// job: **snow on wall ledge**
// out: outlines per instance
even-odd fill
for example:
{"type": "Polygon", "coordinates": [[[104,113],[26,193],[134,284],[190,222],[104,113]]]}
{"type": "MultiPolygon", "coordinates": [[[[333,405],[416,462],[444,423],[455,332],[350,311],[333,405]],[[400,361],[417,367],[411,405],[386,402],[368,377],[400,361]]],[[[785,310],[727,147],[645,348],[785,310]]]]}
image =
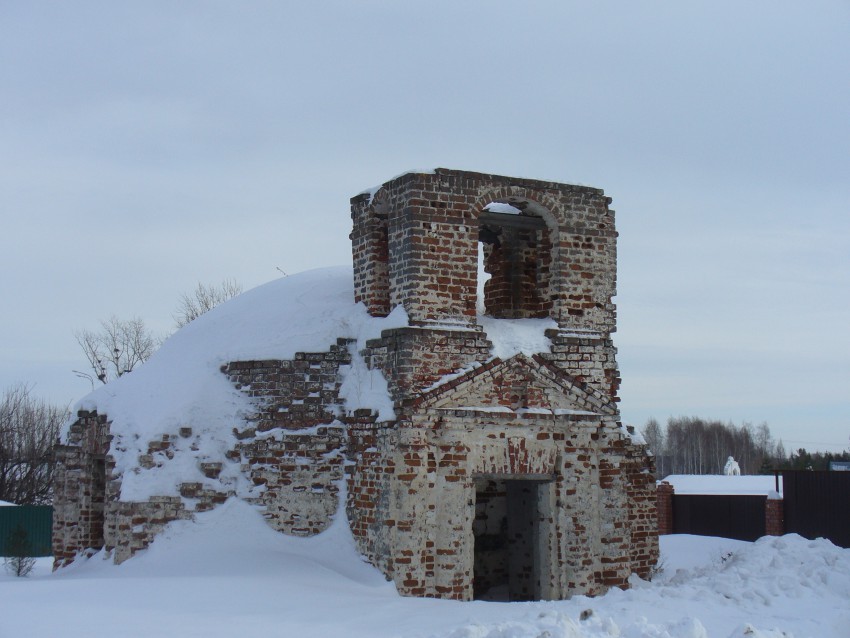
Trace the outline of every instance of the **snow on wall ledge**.
{"type": "MultiPolygon", "coordinates": [[[[676,494],[685,495],[769,495],[776,491],[776,478],[772,475],[728,476],[721,475],[670,475],[661,480],[672,484],[676,494]]],[[[782,477],[779,476],[779,492],[782,493],[782,477]]]]}

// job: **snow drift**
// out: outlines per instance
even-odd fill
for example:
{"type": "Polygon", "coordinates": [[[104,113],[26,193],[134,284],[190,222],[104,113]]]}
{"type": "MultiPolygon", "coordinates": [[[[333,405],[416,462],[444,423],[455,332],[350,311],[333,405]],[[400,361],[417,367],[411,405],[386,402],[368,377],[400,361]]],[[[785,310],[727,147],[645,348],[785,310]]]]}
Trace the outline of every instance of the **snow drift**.
{"type": "Polygon", "coordinates": [[[526,603],[493,603],[401,598],[379,573],[359,558],[344,519],[337,519],[328,531],[311,538],[291,538],[271,531],[256,508],[234,498],[215,510],[198,515],[196,522],[175,521],[144,551],[118,567],[98,555],[52,574],[46,562],[27,580],[0,574],[0,635],[63,636],[67,638],[95,638],[119,635],[130,638],[160,634],[222,638],[244,635],[452,638],[523,638],[527,637],[614,638],[846,638],[850,619],[850,551],[821,540],[810,541],[794,535],[762,539],[756,543],[692,536],[668,536],[661,539],[663,569],[650,583],[633,579],[631,591],[613,590],[597,599],[579,596],[567,601],[526,603]]]}

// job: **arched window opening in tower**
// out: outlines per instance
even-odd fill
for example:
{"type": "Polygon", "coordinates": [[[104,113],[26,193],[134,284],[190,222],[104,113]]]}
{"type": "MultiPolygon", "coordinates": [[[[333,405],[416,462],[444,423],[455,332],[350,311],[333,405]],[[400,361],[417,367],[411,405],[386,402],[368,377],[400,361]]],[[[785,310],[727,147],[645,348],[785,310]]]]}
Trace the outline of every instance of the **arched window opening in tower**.
{"type": "Polygon", "coordinates": [[[552,305],[549,285],[552,255],[552,248],[549,230],[543,218],[526,212],[528,202],[523,201],[493,202],[485,206],[479,217],[478,312],[498,318],[544,318],[550,315],[552,305]]]}

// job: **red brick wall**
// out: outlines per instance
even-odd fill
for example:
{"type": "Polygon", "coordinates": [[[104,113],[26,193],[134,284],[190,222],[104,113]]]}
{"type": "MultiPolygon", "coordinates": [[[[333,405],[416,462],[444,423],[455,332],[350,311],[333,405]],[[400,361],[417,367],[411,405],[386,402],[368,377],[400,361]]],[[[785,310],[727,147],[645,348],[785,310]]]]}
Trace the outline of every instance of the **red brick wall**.
{"type": "Polygon", "coordinates": [[[352,243],[355,292],[355,301],[364,303],[372,316],[385,316],[390,313],[388,267],[388,232],[386,208],[385,204],[386,192],[381,192],[376,200],[372,201],[368,195],[361,195],[351,200],[353,230],[350,236],[352,243]]]}
{"type": "Polygon", "coordinates": [[[552,247],[548,229],[516,229],[504,228],[498,237],[500,243],[484,246],[484,269],[491,276],[484,286],[485,300],[485,314],[500,318],[537,318],[550,316],[552,309],[551,271],[552,247]]]}
{"type": "Polygon", "coordinates": [[[784,518],[784,501],[781,499],[773,499],[768,497],[765,504],[765,535],[780,536],[785,533],[784,518]]]}
{"type": "Polygon", "coordinates": [[[442,330],[411,327],[384,331],[381,338],[369,341],[363,355],[370,367],[382,370],[388,380],[390,392],[394,400],[401,401],[411,398],[443,377],[476,362],[480,363],[490,358],[491,343],[482,330],[442,330]]]}
{"type": "MultiPolygon", "coordinates": [[[[578,327],[608,334],[615,328],[615,307],[612,301],[616,285],[616,235],[613,212],[608,207],[610,200],[600,189],[437,168],[434,174],[408,173],[387,183],[371,198],[365,194],[352,199],[353,230],[352,235],[355,275],[355,299],[364,301],[374,314],[385,314],[394,305],[403,304],[412,322],[456,320],[472,324],[476,313],[476,297],[479,215],[487,204],[498,201],[525,204],[529,213],[543,217],[549,229],[520,256],[537,282],[534,290],[525,281],[526,317],[549,313],[564,327],[578,327]],[[383,225],[386,224],[387,250],[383,246],[383,225]]],[[[490,286],[499,288],[499,276],[490,286]]]]}
{"type": "Polygon", "coordinates": [[[660,482],[657,487],[657,521],[659,535],[673,534],[673,499],[674,489],[672,485],[666,482],[660,482]]]}
{"type": "Polygon", "coordinates": [[[112,462],[107,455],[111,438],[106,415],[101,415],[94,411],[79,411],[77,420],[70,428],[66,445],[57,446],[54,476],[54,509],[52,539],[55,566],[65,565],[81,552],[98,549],[104,546],[105,522],[107,503],[117,496],[110,487],[112,462]]]}
{"type": "Polygon", "coordinates": [[[337,418],[340,404],[339,391],[341,381],[339,367],[351,363],[350,340],[340,339],[325,352],[298,352],[292,360],[239,361],[228,364],[223,370],[237,387],[256,400],[259,410],[236,434],[240,442],[229,454],[230,459],[239,462],[259,493],[255,500],[265,506],[265,517],[272,527],[292,535],[306,536],[318,533],[327,528],[338,506],[339,486],[344,476],[345,427],[337,418]],[[264,436],[276,430],[280,435],[264,436]]]}

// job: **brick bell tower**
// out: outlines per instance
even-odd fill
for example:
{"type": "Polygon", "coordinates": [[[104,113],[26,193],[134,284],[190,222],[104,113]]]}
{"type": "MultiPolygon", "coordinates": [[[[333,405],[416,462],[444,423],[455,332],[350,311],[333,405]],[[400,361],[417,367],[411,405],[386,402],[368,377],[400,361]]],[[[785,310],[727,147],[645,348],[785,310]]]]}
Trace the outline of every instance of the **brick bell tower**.
{"type": "Polygon", "coordinates": [[[362,301],[373,316],[384,316],[401,303],[409,317],[411,328],[398,331],[393,342],[396,351],[382,367],[398,370],[399,379],[389,381],[396,399],[407,397],[445,374],[489,357],[489,344],[477,320],[477,308],[495,319],[552,318],[559,326],[549,334],[553,344],[551,353],[542,353],[578,380],[605,394],[609,402],[617,402],[619,379],[611,337],[616,325],[616,231],[609,199],[601,189],[439,168],[429,173],[413,171],[390,180],[372,193],[363,193],[351,199],[355,301],[362,301]],[[480,261],[487,280],[480,300],[480,261]],[[423,329],[432,333],[432,339],[423,339],[423,329]]]}
{"type": "Polygon", "coordinates": [[[597,594],[612,586],[627,587],[631,574],[647,576],[658,555],[652,461],[621,425],[618,406],[619,375],[611,336],[615,329],[616,231],[609,198],[595,188],[437,168],[432,172],[407,173],[352,199],[355,298],[374,316],[384,316],[402,304],[410,325],[385,331],[360,352],[369,367],[383,371],[394,403],[394,419],[380,423],[374,414],[355,413],[347,422],[349,468],[347,514],[359,551],[393,581],[402,595],[486,600],[495,591],[507,592],[509,600],[563,599],[576,593],[597,594]],[[495,357],[492,342],[527,320],[549,320],[547,349],[495,357]]]}

